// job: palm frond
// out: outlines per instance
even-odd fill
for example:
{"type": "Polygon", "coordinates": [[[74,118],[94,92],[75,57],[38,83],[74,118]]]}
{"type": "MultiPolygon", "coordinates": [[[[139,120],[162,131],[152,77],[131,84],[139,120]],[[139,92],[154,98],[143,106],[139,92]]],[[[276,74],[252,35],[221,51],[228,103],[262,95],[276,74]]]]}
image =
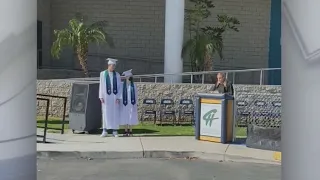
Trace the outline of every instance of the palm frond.
{"type": "Polygon", "coordinates": [[[114,43],[112,38],[110,37],[108,33],[103,30],[104,29],[97,28],[90,26],[90,27],[86,29],[86,33],[87,37],[89,43],[98,43],[96,44],[105,43],[109,43],[107,44],[111,47],[114,47],[114,43]]]}
{"type": "Polygon", "coordinates": [[[74,35],[70,30],[66,29],[61,29],[63,30],[54,30],[54,35],[56,40],[54,41],[52,46],[51,51],[52,56],[56,58],[60,58],[60,54],[63,48],[70,45],[74,44],[74,35]]]}
{"type": "Polygon", "coordinates": [[[78,31],[79,31],[81,22],[79,20],[75,19],[71,19],[68,24],[69,27],[71,31],[75,33],[76,35],[78,31]]]}
{"type": "Polygon", "coordinates": [[[211,45],[211,48],[210,51],[212,57],[216,52],[218,54],[221,59],[223,59],[223,46],[224,48],[223,42],[222,33],[218,32],[214,32],[214,31],[212,32],[207,32],[207,34],[209,41],[211,45]]]}
{"type": "Polygon", "coordinates": [[[102,42],[108,43],[109,46],[113,48],[114,46],[114,42],[112,37],[107,33],[105,29],[108,25],[108,21],[99,21],[92,23],[88,28],[89,31],[94,30],[98,30],[100,35],[103,34],[104,36],[104,40],[98,41],[99,42],[97,43],[102,42]]]}
{"type": "Polygon", "coordinates": [[[186,57],[187,53],[190,53],[190,50],[195,49],[193,48],[195,43],[195,39],[188,39],[184,44],[182,48],[181,57],[183,57],[181,58],[186,57]]]}
{"type": "Polygon", "coordinates": [[[237,18],[228,16],[228,15],[223,14],[221,15],[217,15],[218,22],[221,24],[221,28],[225,29],[224,30],[224,31],[231,30],[236,31],[234,32],[239,32],[239,30],[237,26],[241,23],[240,22],[237,18]]]}

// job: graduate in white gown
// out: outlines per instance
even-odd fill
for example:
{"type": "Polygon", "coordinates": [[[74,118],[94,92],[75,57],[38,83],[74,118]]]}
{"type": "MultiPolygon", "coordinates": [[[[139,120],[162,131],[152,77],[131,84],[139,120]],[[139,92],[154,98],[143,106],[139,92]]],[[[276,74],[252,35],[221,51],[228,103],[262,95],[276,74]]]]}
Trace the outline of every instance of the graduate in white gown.
{"type": "Polygon", "coordinates": [[[121,114],[121,125],[125,125],[125,129],[124,136],[131,136],[133,135],[132,130],[132,126],[138,124],[138,118],[137,101],[138,97],[137,88],[133,81],[131,69],[127,71],[126,70],[123,74],[126,78],[122,85],[122,93],[121,114]]]}
{"type": "Polygon", "coordinates": [[[122,97],[121,83],[120,74],[117,72],[115,70],[117,60],[115,59],[108,58],[108,66],[107,70],[101,72],[100,74],[100,78],[99,97],[102,104],[102,113],[103,127],[103,131],[101,135],[101,137],[106,137],[108,133],[107,130],[113,130],[113,135],[114,137],[118,137],[118,131],[120,123],[120,105],[122,97]]]}

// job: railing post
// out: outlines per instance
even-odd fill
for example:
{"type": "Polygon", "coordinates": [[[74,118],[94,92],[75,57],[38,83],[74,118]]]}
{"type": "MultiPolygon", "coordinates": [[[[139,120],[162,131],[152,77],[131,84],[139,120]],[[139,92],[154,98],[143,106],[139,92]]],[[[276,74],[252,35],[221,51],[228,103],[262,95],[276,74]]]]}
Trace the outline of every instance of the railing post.
{"type": "Polygon", "coordinates": [[[232,83],[235,84],[235,76],[236,72],[233,72],[232,83]]]}
{"type": "Polygon", "coordinates": [[[155,78],[155,83],[157,83],[157,75],[155,78]]]}
{"type": "Polygon", "coordinates": [[[260,70],[260,85],[263,85],[263,70],[260,70]]]}
{"type": "Polygon", "coordinates": [[[190,79],[191,84],[193,84],[193,74],[191,74],[190,79]]]}
{"type": "Polygon", "coordinates": [[[142,78],[138,78],[140,79],[140,82],[142,82],[142,78]]]}
{"type": "Polygon", "coordinates": [[[205,74],[202,74],[202,84],[204,84],[205,76],[205,74]]]}

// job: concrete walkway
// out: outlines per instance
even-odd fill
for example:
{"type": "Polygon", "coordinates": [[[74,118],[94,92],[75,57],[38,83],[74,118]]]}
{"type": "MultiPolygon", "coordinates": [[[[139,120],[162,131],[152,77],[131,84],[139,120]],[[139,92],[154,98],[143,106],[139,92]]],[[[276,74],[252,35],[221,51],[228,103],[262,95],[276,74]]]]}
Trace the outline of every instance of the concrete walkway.
{"type": "Polygon", "coordinates": [[[252,162],[263,163],[274,163],[279,164],[279,161],[275,160],[274,156],[275,152],[248,148],[243,145],[223,144],[199,141],[195,140],[194,137],[150,137],[146,136],[136,137],[117,137],[119,138],[110,137],[102,138],[98,135],[76,134],[63,134],[65,135],[49,133],[46,140],[50,143],[38,143],[37,146],[39,158],[69,157],[84,158],[109,158],[113,159],[134,158],[195,158],[208,159],[222,161],[252,162]]]}

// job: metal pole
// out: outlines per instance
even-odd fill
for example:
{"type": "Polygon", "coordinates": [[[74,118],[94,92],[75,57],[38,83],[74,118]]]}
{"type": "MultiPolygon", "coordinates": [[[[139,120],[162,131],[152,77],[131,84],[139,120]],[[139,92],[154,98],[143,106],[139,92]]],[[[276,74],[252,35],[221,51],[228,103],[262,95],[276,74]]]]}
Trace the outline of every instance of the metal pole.
{"type": "Polygon", "coordinates": [[[263,70],[260,70],[260,85],[264,84],[263,83],[263,70]]]}
{"type": "Polygon", "coordinates": [[[157,75],[155,78],[155,83],[157,83],[157,75]]]}
{"type": "MultiPolygon", "coordinates": [[[[237,139],[236,135],[237,125],[237,107],[236,103],[234,103],[233,104],[233,132],[232,130],[233,134],[233,141],[234,143],[237,139]]],[[[236,92],[234,92],[234,99],[236,99],[236,92]]],[[[235,100],[233,101],[235,102],[235,100]]]]}
{"type": "Polygon", "coordinates": [[[37,63],[37,0],[1,0],[0,5],[1,9],[0,14],[0,20],[5,27],[1,28],[0,39],[0,52],[1,56],[0,65],[0,123],[3,128],[1,128],[0,137],[0,180],[33,180],[37,179],[37,169],[36,165],[37,157],[36,145],[37,139],[36,133],[37,129],[36,118],[36,95],[37,63]]]}
{"type": "Polygon", "coordinates": [[[237,72],[233,72],[233,78],[232,83],[235,84],[235,73],[237,72]]]}
{"type": "Polygon", "coordinates": [[[67,98],[63,98],[64,101],[63,110],[62,125],[61,135],[62,134],[64,134],[65,123],[66,111],[67,102],[67,98]]]}
{"type": "Polygon", "coordinates": [[[309,1],[305,3],[301,0],[300,1],[282,0],[282,16],[281,20],[282,26],[281,40],[282,60],[282,126],[281,133],[282,169],[282,180],[313,180],[320,179],[320,172],[318,168],[320,158],[319,130],[320,125],[319,116],[319,108],[320,96],[319,92],[320,86],[320,59],[318,51],[320,49],[319,32],[319,25],[315,23],[320,15],[318,8],[320,5],[320,1],[309,1]],[[306,9],[309,13],[303,13],[306,9]]]}
{"type": "Polygon", "coordinates": [[[205,76],[205,74],[202,74],[202,84],[204,84],[205,76]]]}
{"type": "Polygon", "coordinates": [[[48,123],[49,109],[50,101],[48,98],[46,101],[46,112],[45,119],[44,132],[43,139],[43,143],[46,143],[47,132],[48,128],[48,123]]]}
{"type": "Polygon", "coordinates": [[[190,75],[190,80],[191,78],[190,82],[191,80],[191,84],[193,84],[193,75],[190,75]]]}

